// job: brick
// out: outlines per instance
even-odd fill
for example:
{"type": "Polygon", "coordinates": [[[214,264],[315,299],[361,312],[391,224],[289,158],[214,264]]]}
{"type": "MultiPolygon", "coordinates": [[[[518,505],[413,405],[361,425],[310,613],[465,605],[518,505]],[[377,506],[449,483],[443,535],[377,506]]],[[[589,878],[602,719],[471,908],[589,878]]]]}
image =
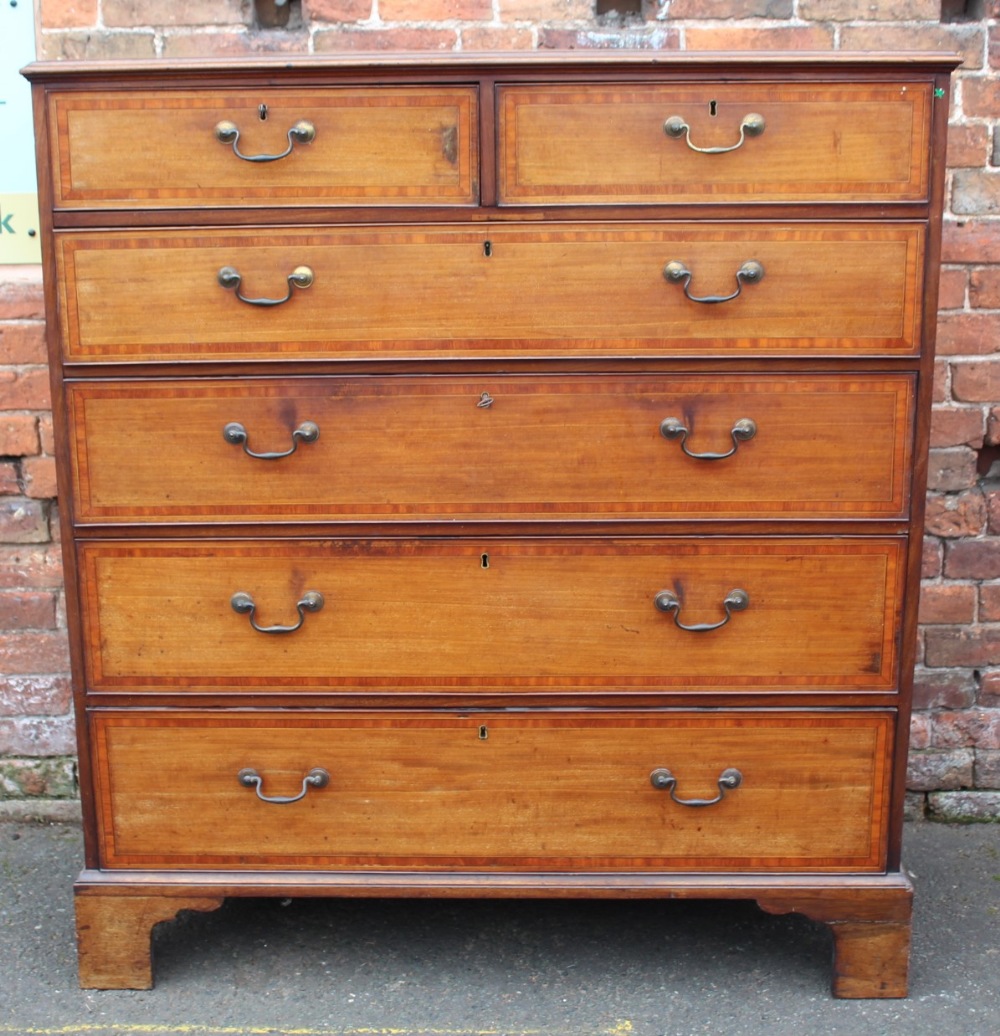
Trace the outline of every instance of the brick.
{"type": "MultiPolygon", "coordinates": [[[[966,708],[975,704],[977,688],[974,671],[964,669],[930,670],[920,668],[916,670],[914,676],[913,705],[915,709],[938,709],[942,708],[957,709],[966,708]]],[[[927,747],[913,745],[912,747],[927,747]]]]}
{"type": "Polygon", "coordinates": [[[531,30],[504,27],[498,28],[488,26],[463,28],[460,34],[461,46],[463,51],[512,51],[534,49],[534,38],[531,30]]]}
{"type": "Polygon", "coordinates": [[[925,628],[925,661],[928,668],[944,668],[949,667],[978,668],[986,666],[1000,665],[1000,627],[953,627],[938,626],[925,628]]]}
{"type": "Polygon", "coordinates": [[[965,407],[935,407],[932,412],[930,435],[930,445],[937,448],[966,445],[974,449],[981,448],[984,443],[984,414],[982,408],[977,406],[965,407]]]}
{"type": "Polygon", "coordinates": [[[379,17],[384,22],[420,22],[453,20],[476,21],[489,21],[492,17],[492,0],[379,0],[379,17]]]}
{"type": "Polygon", "coordinates": [[[943,222],[942,259],[948,263],[968,263],[973,264],[1000,263],[1000,220],[974,220],[956,221],[948,219],[943,222]]]}
{"type": "Polygon", "coordinates": [[[0,401],[4,410],[51,410],[50,388],[47,367],[1,367],[0,372],[0,401]]]}
{"type": "Polygon", "coordinates": [[[935,791],[941,789],[958,789],[971,786],[973,777],[974,753],[969,748],[949,751],[932,750],[911,752],[908,761],[907,789],[917,791],[935,791]]]}
{"type": "Polygon", "coordinates": [[[595,14],[593,0],[499,0],[499,15],[502,23],[531,21],[536,23],[581,22],[591,20],[595,14]]]}
{"type": "Polygon", "coordinates": [[[55,442],[52,415],[51,413],[43,413],[38,418],[38,430],[40,442],[41,452],[51,455],[55,455],[55,442]]]}
{"type": "Polygon", "coordinates": [[[20,265],[18,266],[0,267],[0,321],[19,320],[38,320],[44,318],[44,294],[40,265],[20,265]]]}
{"type": "Polygon", "coordinates": [[[938,318],[937,351],[940,356],[951,355],[980,355],[1000,352],[1000,313],[988,313],[979,311],[969,312],[942,313],[938,318]]]}
{"type": "Polygon", "coordinates": [[[0,591],[0,630],[34,629],[38,630],[53,629],[56,624],[56,601],[53,592],[37,591],[0,591]]]}
{"type": "Polygon", "coordinates": [[[939,279],[939,306],[941,310],[963,309],[965,304],[966,292],[969,280],[969,270],[965,267],[949,267],[941,269],[939,279]]]}
{"type": "Polygon", "coordinates": [[[982,27],[975,23],[950,24],[912,23],[898,25],[869,23],[843,26],[840,32],[840,50],[893,52],[902,51],[941,51],[955,53],[962,55],[964,69],[973,70],[982,68],[985,49],[985,33],[982,27]]]}
{"type": "Polygon", "coordinates": [[[313,39],[315,53],[347,52],[422,51],[432,52],[453,51],[457,44],[458,36],[456,30],[411,28],[402,28],[346,30],[323,30],[316,32],[313,39]]]}
{"type": "Polygon", "coordinates": [[[986,495],[988,522],[987,529],[992,534],[1000,533],[1000,489],[995,488],[995,483],[994,488],[990,488],[986,495]]]}
{"type": "Polygon", "coordinates": [[[988,57],[990,68],[1000,68],[1000,29],[994,26],[990,29],[988,41],[988,57]]]}
{"type": "Polygon", "coordinates": [[[981,789],[1000,789],[1000,751],[987,749],[977,749],[975,753],[974,768],[974,779],[975,787],[981,789]]]}
{"type": "Polygon", "coordinates": [[[190,26],[240,24],[249,25],[253,19],[252,4],[247,4],[240,0],[170,0],[169,4],[158,0],[102,0],[102,20],[104,25],[110,28],[157,26],[190,26]]]}
{"type": "Polygon", "coordinates": [[[802,19],[824,21],[923,21],[938,22],[941,14],[941,0],[799,0],[798,13],[802,19]]]}
{"type": "Polygon", "coordinates": [[[980,704],[987,707],[995,707],[1000,706],[1000,670],[987,670],[981,674],[978,698],[980,704]]]}
{"type": "Polygon", "coordinates": [[[991,150],[991,136],[988,126],[981,124],[952,123],[949,127],[947,145],[947,166],[952,169],[961,168],[981,168],[987,163],[991,150]]]}
{"type": "Polygon", "coordinates": [[[987,424],[986,433],[984,439],[984,444],[989,445],[1000,445],[1000,406],[991,408],[987,415],[987,424]]]}
{"type": "Polygon", "coordinates": [[[945,577],[953,579],[974,579],[979,580],[1000,578],[1000,537],[988,537],[974,540],[957,540],[946,545],[944,568],[945,577]]]}
{"type": "Polygon", "coordinates": [[[790,18],[794,12],[794,0],[672,0],[669,9],[669,17],[676,20],[683,19],[704,20],[727,19],[764,18],[777,20],[790,18]]]}
{"type": "Polygon", "coordinates": [[[921,578],[930,579],[941,577],[943,566],[943,546],[941,542],[925,535],[922,547],[922,555],[921,578]]]}
{"type": "Polygon", "coordinates": [[[7,674],[53,674],[67,671],[69,664],[67,639],[64,631],[21,632],[15,633],[0,633],[0,672],[7,674]]]}
{"type": "Polygon", "coordinates": [[[0,455],[11,457],[32,456],[38,454],[40,446],[38,419],[34,414],[8,414],[0,413],[0,455]]]}
{"type": "Polygon", "coordinates": [[[925,749],[930,746],[931,717],[927,714],[915,713],[911,716],[909,736],[909,746],[911,751],[925,749]]]}
{"type": "Polygon", "coordinates": [[[64,29],[96,25],[98,18],[98,0],[41,0],[39,16],[41,27],[46,28],[64,29]]]}
{"type": "Polygon", "coordinates": [[[951,368],[949,362],[940,359],[935,361],[933,374],[932,399],[933,403],[941,403],[951,400],[951,368]]]}
{"type": "Polygon", "coordinates": [[[20,799],[38,797],[61,799],[76,798],[77,792],[75,762],[70,758],[28,760],[22,759],[0,759],[0,799],[20,799]]]}
{"type": "Polygon", "coordinates": [[[969,302],[975,308],[1000,309],[1000,266],[987,266],[971,269],[969,276],[969,302]]]}
{"type": "Polygon", "coordinates": [[[958,169],[953,172],[951,208],[956,215],[995,215],[1000,213],[1000,172],[989,170],[958,169]]]}
{"type": "Polygon", "coordinates": [[[322,21],[336,23],[353,22],[367,20],[372,16],[373,0],[303,0],[302,5],[303,18],[311,23],[322,21]]]}
{"type": "Polygon", "coordinates": [[[1000,400],[1000,361],[985,361],[956,362],[952,364],[952,395],[956,401],[994,403],[1000,400]]]}
{"type": "Polygon", "coordinates": [[[143,59],[156,57],[156,37],[154,32],[118,32],[102,30],[82,31],[75,30],[67,32],[53,32],[42,34],[39,43],[38,58],[46,60],[80,60],[143,59]]]}
{"type": "Polygon", "coordinates": [[[63,578],[61,550],[50,542],[40,546],[0,546],[0,586],[4,589],[55,589],[62,586],[63,578]]]}
{"type": "Polygon", "coordinates": [[[960,493],[945,495],[933,493],[928,496],[926,505],[925,526],[927,533],[944,538],[953,538],[979,535],[986,531],[987,519],[987,504],[984,494],[977,488],[960,493]]]}
{"type": "Polygon", "coordinates": [[[72,717],[68,715],[59,717],[18,717],[0,720],[0,755],[38,757],[67,756],[75,751],[75,742],[72,717]]]}
{"type": "Polygon", "coordinates": [[[0,716],[51,715],[63,715],[69,711],[71,703],[71,681],[66,674],[26,674],[0,677],[0,716]]]}
{"type": "Polygon", "coordinates": [[[962,107],[966,116],[990,119],[995,119],[1000,108],[1000,81],[990,76],[964,76],[962,82],[962,107]]]}
{"type": "Polygon", "coordinates": [[[629,28],[618,31],[585,29],[563,29],[543,28],[539,30],[538,48],[554,50],[597,49],[636,50],[680,50],[681,35],[676,29],[659,27],[629,28]]]}
{"type": "Polygon", "coordinates": [[[55,498],[57,494],[55,459],[50,456],[37,456],[24,459],[22,463],[22,475],[25,493],[28,497],[45,500],[55,498]]]}
{"type": "Polygon", "coordinates": [[[0,495],[20,495],[22,490],[19,467],[18,463],[12,460],[1,460],[0,465],[0,495]]]}
{"type": "Polygon", "coordinates": [[[304,46],[304,36],[298,32],[271,31],[256,33],[229,31],[185,33],[181,32],[164,36],[163,53],[165,58],[237,57],[261,54],[300,54],[304,46]]]}
{"type": "Polygon", "coordinates": [[[970,584],[925,584],[921,589],[919,609],[919,621],[923,624],[951,625],[972,623],[975,619],[976,613],[977,595],[975,587],[970,584]]]}
{"type": "Polygon", "coordinates": [[[41,543],[49,540],[48,514],[42,501],[18,497],[0,498],[0,543],[15,544],[41,543]]]}
{"type": "Polygon", "coordinates": [[[928,466],[928,489],[937,491],[954,492],[973,487],[977,481],[977,453],[969,447],[955,447],[944,449],[934,449],[930,451],[928,466]]]}
{"type": "Polygon", "coordinates": [[[724,28],[688,27],[685,32],[686,48],[693,51],[717,50],[722,51],[764,51],[768,50],[807,51],[811,50],[824,51],[833,50],[835,43],[835,31],[831,26],[804,25],[800,26],[781,26],[773,28],[758,28],[729,26],[724,28]]]}
{"type": "Polygon", "coordinates": [[[952,791],[934,792],[928,796],[928,819],[951,823],[992,822],[1000,815],[1000,792],[974,791],[952,791]]]}
{"type": "Polygon", "coordinates": [[[44,364],[47,360],[44,323],[37,321],[19,321],[17,322],[0,323],[0,365],[16,364],[44,364]]]}
{"type": "Polygon", "coordinates": [[[1000,749],[1000,709],[970,708],[972,709],[942,711],[934,714],[932,721],[931,739],[933,747],[951,749],[970,747],[978,749],[1000,749]]]}
{"type": "Polygon", "coordinates": [[[979,588],[979,622],[1000,622],[1000,583],[984,583],[979,588]]]}

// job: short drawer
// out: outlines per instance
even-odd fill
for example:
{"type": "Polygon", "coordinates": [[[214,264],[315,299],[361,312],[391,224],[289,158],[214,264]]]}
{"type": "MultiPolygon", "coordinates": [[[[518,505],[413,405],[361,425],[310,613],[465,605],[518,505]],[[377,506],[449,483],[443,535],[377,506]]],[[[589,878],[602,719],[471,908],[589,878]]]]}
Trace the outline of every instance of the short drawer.
{"type": "Polygon", "coordinates": [[[791,692],[888,692],[895,688],[898,664],[895,630],[900,615],[906,550],[903,538],[837,539],[805,538],[472,538],[418,539],[81,542],[77,545],[90,687],[94,691],[190,691],[322,693],[495,695],[610,694],[733,690],[791,692]]]}
{"type": "Polygon", "coordinates": [[[472,519],[531,520],[700,517],[730,520],[751,517],[905,517],[907,506],[915,384],[912,375],[488,376],[332,377],[229,380],[80,381],[67,383],[76,521],[86,523],[198,521],[212,523],[281,520],[405,520],[472,519]]]}
{"type": "Polygon", "coordinates": [[[920,285],[925,243],[924,224],[639,223],[635,224],[570,224],[546,228],[505,225],[313,229],[67,233],[56,238],[64,359],[73,362],[268,359],[381,359],[623,356],[916,355],[921,339],[920,285]]]}
{"type": "Polygon", "coordinates": [[[478,122],[476,89],[470,86],[414,87],[331,87],[309,91],[263,85],[247,89],[54,92],[48,102],[55,209],[161,209],[223,206],[328,205],[472,205],[478,201],[478,122]]]}
{"type": "Polygon", "coordinates": [[[105,867],[373,870],[555,871],[562,870],[876,871],[884,865],[894,715],[888,712],[630,713],[439,714],[287,713],[226,714],[100,713],[91,717],[102,858],[105,867]]]}
{"type": "Polygon", "coordinates": [[[499,87],[499,199],[506,204],[717,202],[917,201],[927,199],[931,86],[927,83],[817,83],[603,84],[599,86],[523,85],[499,87]]]}

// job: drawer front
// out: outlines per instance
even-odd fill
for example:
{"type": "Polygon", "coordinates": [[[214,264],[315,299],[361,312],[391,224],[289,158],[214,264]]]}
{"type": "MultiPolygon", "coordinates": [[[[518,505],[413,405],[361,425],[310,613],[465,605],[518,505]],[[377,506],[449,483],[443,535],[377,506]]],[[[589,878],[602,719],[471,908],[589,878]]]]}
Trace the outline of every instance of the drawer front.
{"type": "Polygon", "coordinates": [[[914,201],[927,199],[930,84],[796,83],[567,86],[530,85],[499,88],[499,196],[504,204],[528,204],[705,202],[914,201]]]}
{"type": "Polygon", "coordinates": [[[222,206],[471,204],[478,202],[477,90],[472,87],[335,87],[309,91],[264,86],[252,89],[175,90],[55,93],[49,100],[49,118],[53,142],[53,181],[55,209],[178,208],[222,206]],[[304,122],[313,128],[313,135],[297,128],[304,122]],[[281,155],[285,157],[263,162],[260,157],[281,155]]]}
{"type": "Polygon", "coordinates": [[[441,517],[516,520],[705,517],[904,517],[907,509],[915,381],[908,375],[515,377],[490,375],[471,377],[321,377],[274,380],[79,382],[67,384],[77,521],[83,522],[256,521],[271,519],[433,520],[441,517]]]}
{"type": "Polygon", "coordinates": [[[874,871],[883,867],[893,715],[874,713],[693,713],[431,714],[97,714],[92,720],[104,867],[296,868],[411,870],[615,870],[874,871]],[[735,768],[740,780],[714,804],[697,809],[682,802],[720,796],[719,776],[735,768]],[[653,787],[651,773],[665,769],[676,779],[672,789],[653,787]],[[330,777],[323,787],[303,782],[318,767],[330,777]],[[296,802],[268,803],[257,796],[295,798],[306,789],[296,802]]]}
{"type": "Polygon", "coordinates": [[[67,234],[57,237],[64,358],[74,362],[311,358],[357,359],[615,356],[915,355],[920,341],[919,283],[923,265],[923,224],[640,224],[548,228],[508,226],[246,231],[67,234]]]}
{"type": "Polygon", "coordinates": [[[78,543],[88,682],[93,691],[268,691],[387,694],[611,694],[664,691],[892,691],[898,666],[895,630],[901,607],[905,552],[904,539],[735,538],[727,539],[497,539],[471,537],[463,540],[346,540],[78,543]],[[252,626],[293,628],[294,632],[260,632],[252,626]],[[718,626],[706,633],[680,626],[718,626]]]}

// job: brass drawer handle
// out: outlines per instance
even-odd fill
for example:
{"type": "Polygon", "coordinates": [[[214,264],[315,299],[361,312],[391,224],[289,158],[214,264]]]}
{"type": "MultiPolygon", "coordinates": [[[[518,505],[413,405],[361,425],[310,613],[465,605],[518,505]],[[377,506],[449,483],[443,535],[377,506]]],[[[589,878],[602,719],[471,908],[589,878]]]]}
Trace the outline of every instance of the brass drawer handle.
{"type": "Polygon", "coordinates": [[[234,267],[226,266],[220,269],[217,276],[218,282],[224,289],[235,291],[236,296],[241,302],[258,307],[272,307],[286,303],[292,298],[293,288],[305,289],[311,286],[314,280],[314,273],[310,267],[303,265],[295,268],[287,277],[288,288],[285,297],[276,299],[263,297],[259,298],[251,298],[243,295],[240,291],[242,276],[234,267]]]}
{"type": "Polygon", "coordinates": [[[698,633],[709,632],[720,628],[729,622],[733,612],[746,610],[750,603],[749,595],[743,589],[734,589],[722,600],[726,615],[722,620],[713,624],[702,624],[686,625],[680,622],[681,603],[678,597],[674,592],[667,590],[660,591],[654,599],[654,605],[660,611],[673,613],[675,625],[682,630],[698,633]]]}
{"type": "Polygon", "coordinates": [[[681,116],[675,115],[668,118],[664,124],[664,132],[671,138],[685,137],[687,145],[693,151],[705,154],[720,154],[735,151],[743,145],[747,137],[754,137],[762,135],[766,126],[764,117],[757,113],[749,113],[742,119],[739,129],[739,140],[731,146],[702,148],[693,144],[690,137],[690,127],[681,116]]]}
{"type": "Polygon", "coordinates": [[[683,290],[686,297],[691,301],[703,304],[716,304],[730,301],[741,295],[743,283],[752,284],[758,283],[764,278],[764,266],[756,260],[746,260],[736,272],[736,290],[731,294],[722,296],[716,295],[699,297],[691,294],[689,288],[693,273],[679,260],[672,260],[666,264],[663,270],[663,276],[669,283],[677,283],[683,281],[683,290]]]}
{"type": "Polygon", "coordinates": [[[736,768],[726,768],[719,777],[717,783],[720,793],[713,799],[681,799],[676,794],[677,778],[667,768],[657,768],[650,773],[650,782],[655,789],[669,791],[670,797],[679,805],[696,808],[714,805],[723,800],[726,790],[732,790],[739,787],[742,782],[742,773],[736,768]]]}
{"type": "Polygon", "coordinates": [[[251,768],[241,769],[237,775],[239,783],[244,786],[255,788],[257,796],[261,801],[274,804],[288,804],[298,801],[303,798],[310,787],[321,788],[325,787],[329,784],[330,776],[326,770],[317,767],[312,769],[303,779],[300,793],[294,796],[266,796],[261,791],[263,780],[257,771],[251,768]]]}
{"type": "Polygon", "coordinates": [[[238,148],[240,130],[233,121],[223,120],[216,125],[214,131],[216,138],[221,142],[227,144],[231,143],[234,154],[242,160],[257,163],[262,163],[276,161],[284,158],[291,154],[295,143],[309,143],[314,140],[316,133],[314,124],[306,120],[301,120],[295,123],[287,132],[288,146],[283,152],[276,154],[245,155],[238,148]]]}
{"type": "Polygon", "coordinates": [[[264,627],[257,624],[255,618],[256,605],[250,593],[240,591],[233,594],[230,601],[232,609],[238,614],[244,614],[248,615],[251,627],[258,632],[269,634],[284,634],[296,632],[303,625],[306,611],[315,612],[321,610],[324,604],[324,599],[321,593],[313,591],[306,592],[296,604],[299,619],[297,623],[290,626],[276,625],[264,627]]]}
{"type": "Polygon", "coordinates": [[[297,450],[299,442],[310,443],[317,441],[320,433],[319,425],[311,421],[304,421],[291,434],[293,443],[289,449],[279,452],[256,452],[250,449],[248,443],[248,434],[244,425],[239,422],[230,422],[225,425],[223,431],[223,436],[228,443],[236,445],[242,445],[244,452],[249,456],[257,459],[274,460],[289,456],[297,450]]]}
{"type": "Polygon", "coordinates": [[[727,458],[735,454],[741,442],[745,442],[751,439],[756,435],[757,427],[754,421],[748,418],[743,418],[735,422],[730,432],[733,444],[731,449],[723,453],[694,453],[688,447],[686,441],[690,433],[690,429],[684,425],[680,419],[673,417],[667,417],[660,423],[660,434],[669,441],[679,440],[683,453],[692,458],[699,460],[713,461],[727,458]]]}

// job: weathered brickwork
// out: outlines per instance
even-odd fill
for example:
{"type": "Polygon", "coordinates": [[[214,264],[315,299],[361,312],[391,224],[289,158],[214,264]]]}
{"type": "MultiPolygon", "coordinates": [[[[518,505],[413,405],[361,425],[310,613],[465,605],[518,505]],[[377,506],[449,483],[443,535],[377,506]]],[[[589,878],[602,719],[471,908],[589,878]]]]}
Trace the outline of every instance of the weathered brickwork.
{"type": "MultiPolygon", "coordinates": [[[[943,818],[1000,818],[1000,128],[1000,0],[623,0],[624,15],[595,0],[290,0],[287,20],[280,28],[261,28],[253,0],[39,0],[38,55],[46,59],[165,58],[269,53],[323,53],[398,50],[453,51],[625,47],[658,50],[952,50],[965,59],[956,77],[952,112],[929,481],[921,622],[910,763],[908,811],[943,818]]],[[[68,683],[40,277],[37,270],[0,268],[0,675],[0,809],[73,796],[68,683]]],[[[261,18],[274,24],[274,4],[261,2],[261,18]]]]}

